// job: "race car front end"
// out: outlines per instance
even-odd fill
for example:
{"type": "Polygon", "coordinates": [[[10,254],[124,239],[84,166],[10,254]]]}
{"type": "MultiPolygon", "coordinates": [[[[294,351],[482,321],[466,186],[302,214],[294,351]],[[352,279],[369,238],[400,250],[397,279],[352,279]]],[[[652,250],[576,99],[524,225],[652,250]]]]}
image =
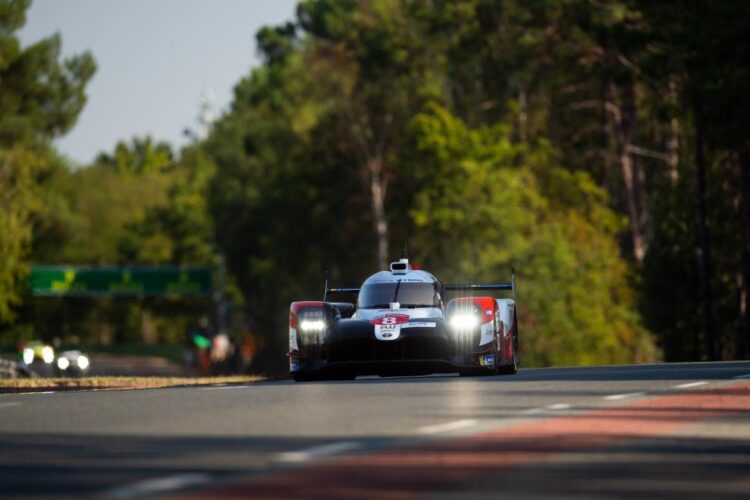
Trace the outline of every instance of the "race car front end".
{"type": "Polygon", "coordinates": [[[332,371],[353,373],[357,375],[379,375],[422,374],[455,371],[451,363],[453,347],[450,329],[442,318],[410,318],[406,312],[395,312],[386,312],[371,320],[347,320],[339,322],[329,335],[327,345],[327,368],[332,371]]]}
{"type": "Polygon", "coordinates": [[[463,375],[494,374],[510,363],[503,354],[502,343],[496,334],[495,308],[482,309],[482,305],[493,304],[494,299],[488,298],[485,304],[470,301],[449,306],[447,318],[412,318],[404,311],[384,311],[372,320],[340,318],[335,307],[324,303],[293,303],[290,327],[290,374],[297,380],[325,378],[348,379],[360,375],[412,375],[438,373],[459,373],[463,375]]]}
{"type": "Polygon", "coordinates": [[[343,319],[335,305],[321,302],[298,302],[292,304],[290,312],[289,357],[290,373],[295,380],[305,380],[323,378],[352,378],[358,375],[378,375],[421,374],[457,371],[452,363],[454,350],[454,336],[444,318],[418,318],[411,320],[407,313],[387,312],[372,320],[354,319],[343,319]]]}
{"type": "Polygon", "coordinates": [[[326,293],[357,294],[357,304],[333,303],[323,301],[294,302],[290,310],[289,339],[290,373],[295,380],[308,380],[322,378],[353,378],[359,375],[403,375],[441,373],[479,374],[516,373],[517,330],[508,318],[515,317],[512,300],[487,297],[464,297],[451,300],[446,310],[442,297],[446,290],[514,290],[514,283],[491,285],[442,285],[431,273],[411,269],[406,259],[392,263],[390,272],[382,271],[369,277],[360,288],[326,289],[326,293]]]}

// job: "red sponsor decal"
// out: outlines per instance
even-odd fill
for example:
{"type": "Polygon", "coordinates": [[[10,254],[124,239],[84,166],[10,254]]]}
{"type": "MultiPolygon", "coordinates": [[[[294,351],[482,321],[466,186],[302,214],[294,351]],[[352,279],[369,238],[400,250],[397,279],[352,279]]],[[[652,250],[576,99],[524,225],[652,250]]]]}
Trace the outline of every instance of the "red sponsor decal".
{"type": "Polygon", "coordinates": [[[402,314],[397,314],[387,314],[384,316],[379,317],[370,321],[370,324],[375,325],[383,325],[390,326],[403,324],[408,322],[410,318],[408,315],[402,314]]]}

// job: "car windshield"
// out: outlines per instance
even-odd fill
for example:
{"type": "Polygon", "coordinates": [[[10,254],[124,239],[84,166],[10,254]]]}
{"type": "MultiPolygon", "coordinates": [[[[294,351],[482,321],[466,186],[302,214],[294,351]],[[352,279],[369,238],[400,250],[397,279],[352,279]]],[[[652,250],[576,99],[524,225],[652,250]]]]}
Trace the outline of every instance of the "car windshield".
{"type": "Polygon", "coordinates": [[[439,305],[435,285],[430,283],[399,282],[401,283],[381,283],[365,285],[360,292],[358,302],[358,307],[364,309],[383,308],[387,308],[391,302],[399,302],[401,306],[406,308],[413,307],[434,307],[439,305]]]}

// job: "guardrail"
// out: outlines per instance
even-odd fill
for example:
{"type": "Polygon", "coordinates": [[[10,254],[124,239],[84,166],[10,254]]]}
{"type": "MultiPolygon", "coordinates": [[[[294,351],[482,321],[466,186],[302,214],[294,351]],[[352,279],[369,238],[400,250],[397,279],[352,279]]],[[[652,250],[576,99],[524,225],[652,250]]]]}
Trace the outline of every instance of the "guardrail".
{"type": "Polygon", "coordinates": [[[35,373],[27,367],[20,364],[18,362],[4,359],[0,359],[0,379],[7,378],[13,379],[14,378],[27,378],[36,377],[35,373]]]}

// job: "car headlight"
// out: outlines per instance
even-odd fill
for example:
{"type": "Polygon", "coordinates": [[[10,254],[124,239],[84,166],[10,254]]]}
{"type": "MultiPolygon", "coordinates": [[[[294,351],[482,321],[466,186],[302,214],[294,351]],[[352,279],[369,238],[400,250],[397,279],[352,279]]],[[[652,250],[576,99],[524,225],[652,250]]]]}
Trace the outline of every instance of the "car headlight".
{"type": "Polygon", "coordinates": [[[320,332],[324,330],[326,326],[325,320],[320,319],[314,320],[302,320],[300,323],[300,329],[307,332],[320,332]]]}
{"type": "Polygon", "coordinates": [[[45,363],[49,364],[53,362],[55,357],[54,352],[54,350],[49,346],[44,346],[42,349],[42,359],[45,363]]]}
{"type": "Polygon", "coordinates": [[[476,314],[466,313],[460,313],[455,315],[450,319],[450,323],[455,329],[463,331],[472,329],[479,325],[479,318],[476,314]]]}
{"type": "Polygon", "coordinates": [[[23,362],[27,365],[29,365],[33,363],[35,356],[34,350],[31,348],[24,348],[22,354],[23,362]]]}
{"type": "Polygon", "coordinates": [[[79,368],[79,369],[84,370],[88,368],[90,363],[88,358],[86,356],[82,355],[78,357],[76,361],[79,368]]]}
{"type": "Polygon", "coordinates": [[[64,357],[61,357],[57,359],[57,367],[61,370],[65,370],[69,367],[70,363],[68,359],[64,357]]]}

